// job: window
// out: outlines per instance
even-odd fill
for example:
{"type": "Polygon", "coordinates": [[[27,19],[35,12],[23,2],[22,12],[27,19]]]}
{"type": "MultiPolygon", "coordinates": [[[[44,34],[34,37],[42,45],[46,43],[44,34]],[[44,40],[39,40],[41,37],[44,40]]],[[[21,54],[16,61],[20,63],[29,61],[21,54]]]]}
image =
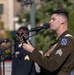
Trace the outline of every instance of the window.
{"type": "Polygon", "coordinates": [[[0,14],[3,14],[3,4],[0,4],[0,14]]]}

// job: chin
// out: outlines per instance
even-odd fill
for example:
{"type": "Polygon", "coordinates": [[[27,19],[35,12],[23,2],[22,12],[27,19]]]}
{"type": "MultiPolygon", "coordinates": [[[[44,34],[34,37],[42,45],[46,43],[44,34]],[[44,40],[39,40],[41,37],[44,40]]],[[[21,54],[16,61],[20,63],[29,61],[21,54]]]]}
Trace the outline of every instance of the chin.
{"type": "Polygon", "coordinates": [[[55,30],[51,27],[50,28],[51,30],[55,30]]]}
{"type": "Polygon", "coordinates": [[[50,28],[50,30],[52,30],[56,31],[54,28],[50,28]]]}

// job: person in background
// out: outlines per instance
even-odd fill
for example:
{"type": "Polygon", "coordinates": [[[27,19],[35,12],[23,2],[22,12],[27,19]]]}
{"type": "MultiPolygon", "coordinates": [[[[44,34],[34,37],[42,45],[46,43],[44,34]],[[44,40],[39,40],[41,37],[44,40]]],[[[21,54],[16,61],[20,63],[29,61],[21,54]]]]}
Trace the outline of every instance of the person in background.
{"type": "MultiPolygon", "coordinates": [[[[17,41],[21,41],[20,43],[18,44],[17,50],[15,52],[12,58],[12,75],[36,75],[35,65],[34,65],[34,62],[29,58],[30,52],[28,52],[22,48],[22,42],[23,42],[23,40],[22,41],[20,40],[20,37],[22,37],[23,32],[26,35],[27,38],[29,36],[29,32],[27,27],[21,27],[17,30],[17,33],[16,33],[16,39],[17,41]]],[[[23,39],[24,39],[24,38],[23,39]]],[[[24,40],[25,41],[25,40],[24,40]]]]}
{"type": "Polygon", "coordinates": [[[69,16],[68,15],[67,11],[63,10],[56,10],[52,12],[51,17],[49,22],[50,26],[50,29],[56,31],[56,32],[58,35],[56,38],[55,42],[53,43],[51,47],[48,51],[48,52],[43,55],[29,43],[28,39],[27,42],[28,43],[23,43],[23,45],[22,45],[24,49],[25,50],[31,53],[29,57],[35,62],[41,66],[48,71],[47,74],[44,75],[70,75],[71,71],[74,67],[74,38],[70,33],[68,29],[69,16]]]}

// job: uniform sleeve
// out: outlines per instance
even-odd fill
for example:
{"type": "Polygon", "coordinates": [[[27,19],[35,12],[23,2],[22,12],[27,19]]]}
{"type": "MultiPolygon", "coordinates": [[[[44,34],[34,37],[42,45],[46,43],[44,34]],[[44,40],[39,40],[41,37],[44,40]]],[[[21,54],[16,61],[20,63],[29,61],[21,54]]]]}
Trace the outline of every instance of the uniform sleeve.
{"type": "Polygon", "coordinates": [[[55,48],[53,53],[52,54],[49,58],[45,57],[38,52],[38,50],[34,50],[30,56],[30,58],[43,67],[48,70],[52,72],[53,71],[57,70],[65,61],[71,52],[73,48],[73,45],[71,40],[67,38],[60,40],[55,48]]]}

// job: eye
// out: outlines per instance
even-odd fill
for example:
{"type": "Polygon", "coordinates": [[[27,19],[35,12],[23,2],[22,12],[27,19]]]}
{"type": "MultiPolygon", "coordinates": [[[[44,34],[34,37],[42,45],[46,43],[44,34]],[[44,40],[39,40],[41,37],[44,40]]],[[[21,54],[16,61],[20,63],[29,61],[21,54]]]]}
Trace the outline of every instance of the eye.
{"type": "Polygon", "coordinates": [[[51,19],[54,21],[57,19],[53,18],[51,19]]]}
{"type": "Polygon", "coordinates": [[[20,35],[17,31],[16,35],[20,35]]]}

